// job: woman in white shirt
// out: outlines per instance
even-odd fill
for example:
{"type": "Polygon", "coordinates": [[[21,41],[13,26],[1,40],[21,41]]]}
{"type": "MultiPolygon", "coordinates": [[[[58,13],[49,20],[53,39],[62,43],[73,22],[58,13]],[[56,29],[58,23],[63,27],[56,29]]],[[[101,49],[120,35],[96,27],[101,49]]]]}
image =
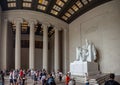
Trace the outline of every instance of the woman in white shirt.
{"type": "Polygon", "coordinates": [[[9,77],[10,81],[10,85],[13,85],[13,71],[10,71],[9,77]]]}

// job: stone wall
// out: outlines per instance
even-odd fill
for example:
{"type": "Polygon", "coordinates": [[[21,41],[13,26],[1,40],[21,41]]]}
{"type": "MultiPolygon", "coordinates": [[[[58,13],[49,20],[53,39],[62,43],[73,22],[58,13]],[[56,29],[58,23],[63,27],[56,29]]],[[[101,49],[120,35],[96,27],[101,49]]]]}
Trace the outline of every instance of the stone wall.
{"type": "Polygon", "coordinates": [[[113,0],[109,2],[108,2],[93,9],[87,12],[75,20],[70,24],[69,25],[69,52],[70,62],[73,62],[75,59],[76,53],[75,51],[76,47],[81,46],[85,44],[85,40],[86,38],[94,43],[97,49],[98,53],[98,62],[100,65],[100,70],[104,73],[114,72],[115,73],[119,75],[120,75],[120,61],[119,63],[120,57],[120,22],[120,0],[113,0]]]}

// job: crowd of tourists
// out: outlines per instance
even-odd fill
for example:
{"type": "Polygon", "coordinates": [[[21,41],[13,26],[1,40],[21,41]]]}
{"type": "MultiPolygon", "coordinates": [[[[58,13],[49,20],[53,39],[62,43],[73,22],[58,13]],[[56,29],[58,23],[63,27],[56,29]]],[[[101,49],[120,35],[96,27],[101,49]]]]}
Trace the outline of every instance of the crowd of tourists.
{"type": "Polygon", "coordinates": [[[74,83],[72,81],[70,77],[70,73],[68,73],[65,75],[63,75],[63,73],[59,71],[57,73],[53,72],[49,73],[45,71],[47,70],[44,69],[40,70],[36,70],[30,69],[32,70],[26,70],[28,71],[24,70],[20,69],[21,70],[15,70],[5,71],[1,71],[0,74],[0,79],[1,77],[0,81],[0,85],[4,85],[4,75],[8,75],[9,77],[9,81],[10,85],[26,85],[27,83],[28,77],[30,80],[30,77],[33,82],[33,85],[37,85],[37,84],[39,85],[41,83],[43,85],[56,85],[56,81],[59,82],[65,82],[65,85],[75,85],[75,80],[74,83]]]}
{"type": "MultiPolygon", "coordinates": [[[[5,79],[4,78],[5,75],[8,75],[9,77],[9,82],[10,84],[8,85],[28,85],[27,82],[27,80],[28,78],[32,80],[33,81],[33,85],[38,85],[36,84],[41,85],[41,84],[44,85],[56,85],[56,79],[57,80],[58,80],[57,82],[64,82],[65,85],[76,85],[76,83],[74,79],[75,78],[71,78],[71,73],[69,72],[64,76],[62,72],[58,71],[56,74],[55,72],[47,73],[45,69],[41,70],[26,70],[28,71],[24,70],[20,69],[21,70],[16,70],[4,71],[0,71],[0,85],[5,85],[4,82],[5,79]]],[[[116,75],[112,73],[111,75],[110,73],[110,79],[107,81],[106,81],[104,85],[120,85],[117,81],[114,80],[115,76],[116,75]]],[[[85,84],[88,85],[89,85],[89,81],[88,83],[85,84]]]]}

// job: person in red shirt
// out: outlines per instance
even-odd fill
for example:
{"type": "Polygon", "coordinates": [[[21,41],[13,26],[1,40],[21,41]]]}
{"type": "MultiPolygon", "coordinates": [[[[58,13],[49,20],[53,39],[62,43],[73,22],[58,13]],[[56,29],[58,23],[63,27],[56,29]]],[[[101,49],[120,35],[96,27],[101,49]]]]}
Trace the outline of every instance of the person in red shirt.
{"type": "Polygon", "coordinates": [[[20,78],[24,77],[23,76],[23,70],[21,68],[20,73],[20,78]]]}
{"type": "Polygon", "coordinates": [[[68,84],[70,80],[70,76],[69,78],[68,74],[66,74],[65,83],[65,85],[69,85],[68,84]]]}

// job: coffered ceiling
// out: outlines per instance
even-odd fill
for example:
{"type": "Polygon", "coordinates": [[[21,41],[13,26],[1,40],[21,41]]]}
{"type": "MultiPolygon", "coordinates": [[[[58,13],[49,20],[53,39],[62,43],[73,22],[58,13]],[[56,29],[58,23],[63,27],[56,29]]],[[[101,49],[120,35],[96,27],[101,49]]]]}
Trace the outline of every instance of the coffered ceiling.
{"type": "Polygon", "coordinates": [[[12,10],[20,9],[31,10],[47,13],[48,14],[58,18],[68,23],[70,23],[78,17],[91,9],[97,6],[106,2],[110,1],[112,0],[0,0],[0,3],[3,11],[12,10]]]}

